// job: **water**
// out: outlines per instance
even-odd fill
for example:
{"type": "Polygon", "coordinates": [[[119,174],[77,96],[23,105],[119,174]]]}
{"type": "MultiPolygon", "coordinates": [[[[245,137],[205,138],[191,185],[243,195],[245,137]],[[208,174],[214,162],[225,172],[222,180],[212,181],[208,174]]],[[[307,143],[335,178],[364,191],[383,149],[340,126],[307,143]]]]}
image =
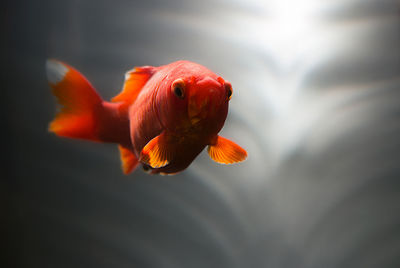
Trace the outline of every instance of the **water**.
{"type": "Polygon", "coordinates": [[[399,2],[395,1],[262,1],[113,1],[21,1],[5,2],[5,89],[2,94],[7,139],[3,141],[6,149],[2,192],[5,197],[7,252],[11,265],[22,267],[368,267],[400,267],[400,253],[400,152],[400,32],[399,2]],[[55,106],[46,79],[44,65],[48,57],[64,60],[84,73],[104,98],[109,99],[121,90],[124,72],[134,66],[164,64],[181,59],[192,60],[208,67],[232,83],[234,92],[227,121],[222,134],[246,148],[249,154],[247,162],[232,166],[217,165],[203,152],[186,171],[173,177],[151,176],[138,171],[127,177],[121,173],[117,147],[110,144],[96,144],[58,138],[47,132],[47,124],[53,118],[55,106]]]}

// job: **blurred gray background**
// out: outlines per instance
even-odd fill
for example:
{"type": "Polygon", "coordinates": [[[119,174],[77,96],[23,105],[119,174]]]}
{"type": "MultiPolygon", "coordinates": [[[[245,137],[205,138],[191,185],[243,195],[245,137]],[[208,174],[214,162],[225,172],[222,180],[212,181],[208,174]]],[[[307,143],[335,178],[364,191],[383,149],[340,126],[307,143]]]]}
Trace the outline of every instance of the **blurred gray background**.
{"type": "Polygon", "coordinates": [[[3,241],[7,267],[336,267],[400,267],[400,6],[398,1],[375,0],[301,1],[272,0],[134,1],[77,0],[63,1],[39,0],[33,1],[7,0],[2,2],[3,85],[2,90],[3,169],[1,182],[3,241]],[[84,73],[106,100],[120,92],[125,71],[135,66],[165,64],[180,59],[193,60],[208,67],[232,83],[234,90],[229,115],[222,133],[248,150],[249,157],[246,162],[232,166],[217,165],[203,152],[186,171],[173,177],[151,176],[139,170],[129,176],[122,175],[117,147],[111,144],[99,144],[58,138],[47,132],[47,125],[55,113],[55,101],[47,84],[44,67],[45,60],[50,57],[65,61],[84,73]]]}

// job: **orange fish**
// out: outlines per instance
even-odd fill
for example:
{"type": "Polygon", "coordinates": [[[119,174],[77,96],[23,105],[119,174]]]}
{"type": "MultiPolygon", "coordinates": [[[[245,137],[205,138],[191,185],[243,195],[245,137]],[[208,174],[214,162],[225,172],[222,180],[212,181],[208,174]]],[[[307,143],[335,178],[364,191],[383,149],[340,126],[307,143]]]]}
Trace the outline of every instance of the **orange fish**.
{"type": "Polygon", "coordinates": [[[104,101],[84,76],[67,64],[54,60],[48,60],[46,65],[49,83],[55,96],[61,105],[61,109],[49,126],[49,130],[59,136],[103,142],[117,143],[119,147],[123,171],[126,174],[130,173],[141,163],[144,169],[152,173],[173,174],[184,170],[206,146],[209,156],[218,163],[229,164],[242,161],[247,157],[246,151],[233,142],[218,135],[224,124],[228,111],[228,104],[232,94],[231,84],[203,66],[189,61],[177,61],[164,66],[154,67],[149,66],[137,67],[126,73],[124,86],[120,94],[112,98],[111,102],[104,101]]]}

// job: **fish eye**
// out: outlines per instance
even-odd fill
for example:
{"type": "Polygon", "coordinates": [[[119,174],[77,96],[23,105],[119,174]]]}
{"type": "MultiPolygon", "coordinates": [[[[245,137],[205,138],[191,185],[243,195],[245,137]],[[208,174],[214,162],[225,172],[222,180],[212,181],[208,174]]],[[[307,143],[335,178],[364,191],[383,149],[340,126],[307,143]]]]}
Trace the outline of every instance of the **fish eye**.
{"type": "Polygon", "coordinates": [[[225,83],[225,87],[227,94],[226,92],[227,96],[227,99],[230,100],[232,96],[233,92],[231,84],[228,82],[225,83]]]}
{"type": "Polygon", "coordinates": [[[149,173],[151,172],[151,170],[150,166],[146,165],[147,164],[142,164],[142,168],[144,172],[149,173]]]}
{"type": "Polygon", "coordinates": [[[176,79],[172,84],[171,88],[173,92],[178,98],[183,99],[185,95],[185,82],[180,78],[181,79],[176,79]]]}
{"type": "Polygon", "coordinates": [[[183,98],[183,89],[178,85],[179,86],[175,86],[174,91],[174,93],[177,97],[182,98],[183,98]]]}

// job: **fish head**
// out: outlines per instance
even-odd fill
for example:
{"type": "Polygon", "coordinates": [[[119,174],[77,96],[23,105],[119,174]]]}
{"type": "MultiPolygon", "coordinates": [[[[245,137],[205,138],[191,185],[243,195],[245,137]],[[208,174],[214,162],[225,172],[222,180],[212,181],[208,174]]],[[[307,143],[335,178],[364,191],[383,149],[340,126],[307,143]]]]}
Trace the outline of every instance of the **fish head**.
{"type": "Polygon", "coordinates": [[[189,91],[187,113],[188,118],[192,126],[197,126],[203,129],[216,129],[217,133],[221,129],[225,121],[227,115],[229,102],[232,94],[232,88],[231,84],[220,77],[215,78],[210,76],[206,76],[192,84],[192,86],[189,91]]]}
{"type": "Polygon", "coordinates": [[[232,88],[231,84],[215,74],[211,74],[199,76],[193,75],[185,75],[171,80],[168,91],[167,103],[164,103],[164,111],[161,112],[162,116],[163,125],[170,130],[174,132],[196,132],[203,136],[212,136],[217,134],[222,128],[228,113],[228,104],[232,94],[232,88]]]}

